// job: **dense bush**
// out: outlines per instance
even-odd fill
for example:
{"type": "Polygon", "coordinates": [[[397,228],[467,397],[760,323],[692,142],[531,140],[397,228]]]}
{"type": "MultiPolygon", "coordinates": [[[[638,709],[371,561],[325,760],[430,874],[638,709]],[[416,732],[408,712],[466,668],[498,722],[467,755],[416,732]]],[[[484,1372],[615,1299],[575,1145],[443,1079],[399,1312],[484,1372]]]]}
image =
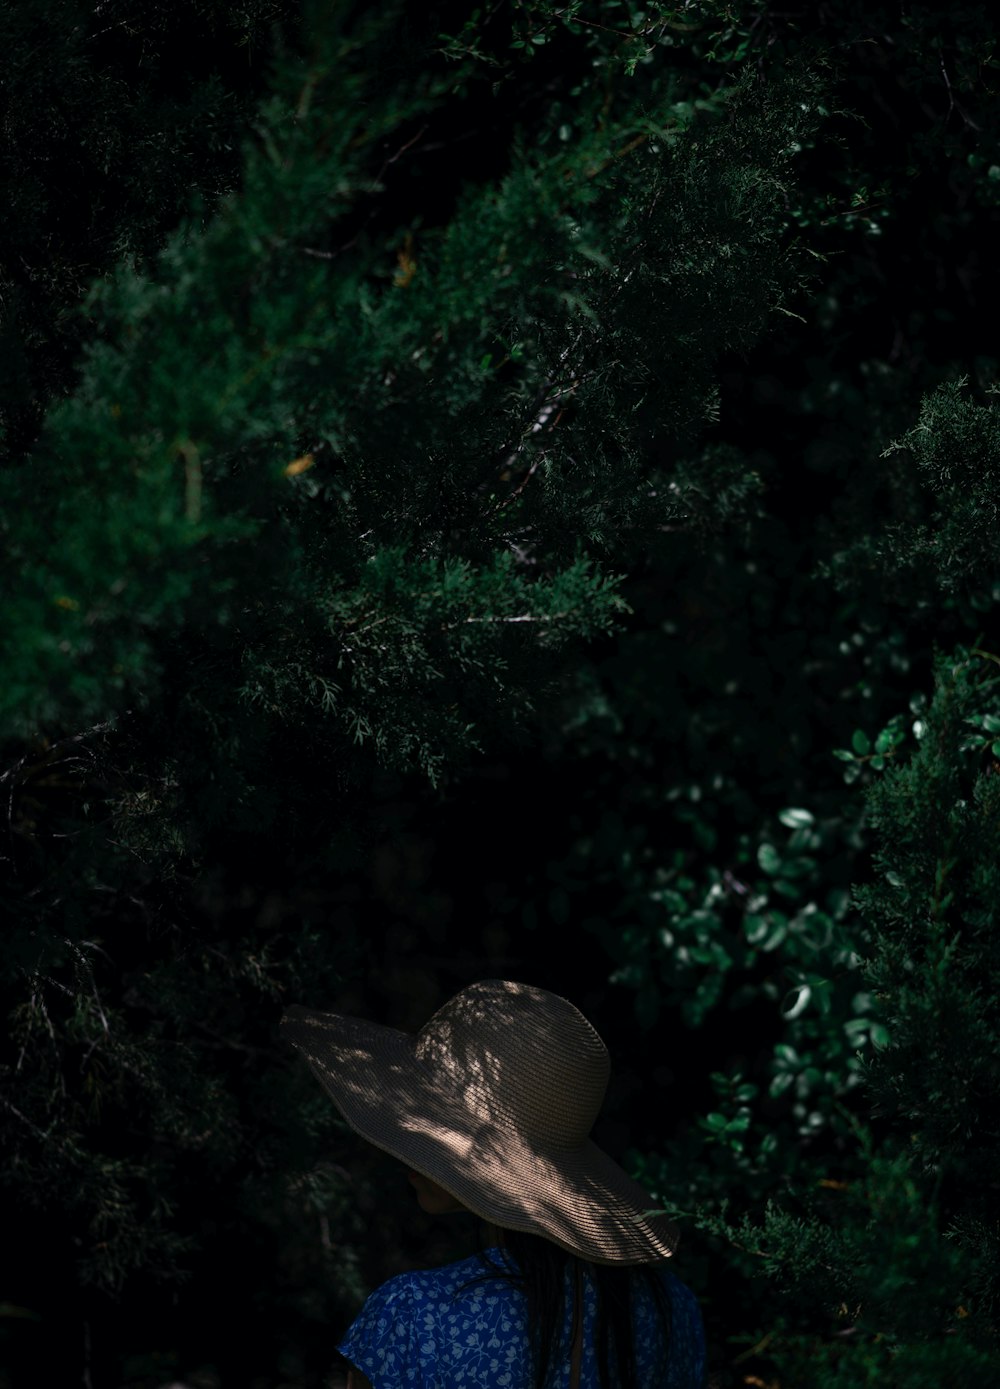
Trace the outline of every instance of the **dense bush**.
{"type": "Polygon", "coordinates": [[[75,1377],[148,1388],[201,1367],[204,1384],[320,1384],[335,1335],[369,1284],[420,1253],[416,1228],[276,1039],[286,1002],[339,1003],[414,1027],[455,987],[485,973],[527,977],[576,997],[608,1034],[620,1066],[602,1134],[686,1224],[682,1271],[703,1298],[717,1384],[926,1386],[989,1379],[996,1368],[995,857],[998,793],[995,345],[979,306],[1000,193],[989,12],[722,5],[583,5],[488,9],[321,6],[101,14],[57,6],[46,97],[32,107],[42,10],[3,20],[11,215],[0,253],[5,315],[2,706],[5,765],[3,1176],[10,1217],[1,1338],[9,1385],[75,1377]],[[200,1309],[221,1285],[234,1291],[209,1328],[200,1309]]]}

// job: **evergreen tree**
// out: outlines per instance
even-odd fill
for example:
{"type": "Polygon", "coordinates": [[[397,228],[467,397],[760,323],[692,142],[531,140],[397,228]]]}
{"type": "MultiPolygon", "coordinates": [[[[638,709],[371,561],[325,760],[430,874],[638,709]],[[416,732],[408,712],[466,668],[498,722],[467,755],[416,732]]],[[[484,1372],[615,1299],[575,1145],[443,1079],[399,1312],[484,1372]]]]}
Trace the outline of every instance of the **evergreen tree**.
{"type": "Polygon", "coordinates": [[[0,12],[3,119],[0,150],[5,206],[0,249],[0,460],[20,458],[30,449],[49,403],[73,388],[80,349],[90,336],[87,319],[76,310],[91,283],[123,259],[146,266],[181,218],[199,201],[206,211],[237,183],[240,139],[265,89],[275,23],[294,30],[298,7],[254,0],[235,8],[225,3],[144,4],[141,20],[130,5],[113,0],[95,6],[68,0],[42,5],[29,0],[0,12]]]}
{"type": "MultiPolygon", "coordinates": [[[[227,1383],[249,1383],[265,1357],[283,1379],[318,1385],[331,1342],[376,1266],[340,1157],[349,1151],[336,1117],[278,1051],[274,1022],[290,998],[324,998],[385,962],[346,904],[405,816],[475,831],[476,767],[503,756],[519,796],[494,808],[508,889],[491,918],[552,988],[540,939],[570,968],[610,972],[608,1000],[635,999],[637,1102],[626,1108],[634,1171],[686,1217],[685,1270],[703,1298],[720,1383],[925,1386],[996,1379],[994,920],[997,758],[994,341],[976,300],[1000,200],[990,11],[700,4],[574,4],[395,10],[196,7],[130,14],[59,6],[43,49],[40,12],[23,6],[3,19],[11,214],[4,237],[3,736],[5,743],[3,1163],[11,1265],[0,1343],[56,1383],[103,1355],[107,1380],[151,1389],[206,1354],[194,1328],[205,1296],[236,1279],[263,1315],[253,1343],[219,1314],[213,1350],[227,1383]],[[675,1133],[641,1099],[673,1053],[676,1038],[675,1133]],[[169,1288],[179,1310],[177,1339],[150,1310],[169,1288]]],[[[442,946],[434,876],[394,897],[442,946]]]]}
{"type": "MultiPolygon", "coordinates": [[[[625,610],[615,568],[673,526],[717,521],[754,489],[753,475],[727,451],[701,452],[697,435],[714,408],[716,357],[756,340],[807,276],[781,210],[797,146],[816,121],[817,82],[803,70],[765,85],[752,73],[698,110],[674,97],[670,74],[638,91],[582,81],[513,134],[501,173],[408,206],[407,158],[430,121],[444,121],[463,77],[419,35],[398,36],[401,13],[311,6],[300,43],[277,50],[270,95],[245,140],[241,178],[210,217],[196,207],[147,266],[128,261],[94,283],[83,304],[88,329],[73,390],[54,394],[35,445],[3,473],[3,714],[12,802],[2,1094],[7,1195],[27,1216],[19,1234],[25,1306],[42,1298],[43,1273],[26,1254],[39,1220],[63,1282],[118,1296],[149,1278],[182,1281],[197,1250],[202,1277],[212,1264],[198,1216],[206,1188],[218,1194],[231,1236],[249,1216],[257,1240],[291,1241],[285,1202],[351,1228],[344,1184],[316,1156],[337,1137],[336,1122],[297,1089],[277,1103],[275,1071],[236,1064],[268,1053],[282,999],[303,985],[332,990],[351,968],[356,944],[302,922],[297,934],[212,936],[198,910],[208,875],[248,843],[276,854],[307,835],[314,876],[348,861],[373,766],[421,773],[433,787],[488,745],[525,739],[528,723],[563,698],[583,641],[612,628],[625,610]]],[[[323,1256],[331,1290],[303,1314],[323,1323],[357,1290],[356,1272],[323,1256]]]]}

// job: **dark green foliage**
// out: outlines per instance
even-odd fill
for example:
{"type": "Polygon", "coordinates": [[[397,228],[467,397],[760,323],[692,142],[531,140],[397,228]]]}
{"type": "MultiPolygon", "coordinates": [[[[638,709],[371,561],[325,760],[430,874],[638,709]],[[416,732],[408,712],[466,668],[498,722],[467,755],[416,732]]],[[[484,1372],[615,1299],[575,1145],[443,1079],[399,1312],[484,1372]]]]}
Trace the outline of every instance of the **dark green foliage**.
{"type": "Polygon", "coordinates": [[[3,121],[0,157],[6,207],[0,238],[0,456],[18,458],[30,447],[50,399],[64,394],[74,380],[77,353],[92,331],[78,307],[91,282],[122,260],[147,265],[167,233],[199,202],[207,210],[238,181],[239,145],[246,123],[266,87],[267,61],[276,23],[297,19],[297,7],[271,0],[251,0],[238,8],[226,3],[143,4],[141,19],[132,5],[116,0],[96,6],[69,0],[52,3],[7,5],[0,16],[3,121]]]}
{"type": "Polygon", "coordinates": [[[907,520],[887,525],[877,538],[867,537],[834,557],[830,570],[842,588],[849,589],[859,568],[874,568],[878,574],[894,580],[902,573],[916,601],[931,603],[937,595],[959,595],[975,607],[987,608],[995,599],[996,576],[1000,570],[1000,513],[996,497],[1000,483],[1000,429],[994,404],[980,405],[968,397],[968,377],[945,383],[923,400],[917,425],[883,452],[893,460],[889,476],[895,493],[907,496],[907,520]]]}
{"type": "MultiPolygon", "coordinates": [[[[813,1347],[785,1336],[796,1324],[785,1316],[771,1352],[788,1373],[801,1374],[813,1359],[813,1382],[824,1386],[846,1382],[847,1375],[889,1374],[892,1385],[931,1386],[942,1365],[929,1348],[946,1336],[952,1351],[950,1383],[996,1367],[997,1120],[996,1105],[997,1023],[991,984],[997,969],[994,932],[999,794],[988,734],[968,732],[1000,721],[992,657],[961,650],[936,662],[936,691],[914,723],[917,742],[909,756],[886,767],[865,793],[875,838],[874,881],[854,891],[867,928],[857,936],[860,971],[879,1021],[874,1047],[860,1054],[862,1093],[887,1136],[878,1146],[852,1121],[857,1144],[842,1145],[835,1180],[815,1175],[810,1185],[832,1193],[823,1202],[802,1182],[807,1168],[797,1164],[791,1196],[805,1207],[801,1218],[778,1199],[759,1221],[745,1215],[737,1227],[709,1216],[706,1228],[723,1234],[767,1269],[786,1292],[801,1326],[823,1309],[850,1320],[853,1339],[820,1368],[813,1347]],[[885,1359],[872,1345],[886,1341],[885,1359]]],[[[752,1142],[750,1110],[742,1127],[752,1142]]]]}
{"type": "Polygon", "coordinates": [[[814,1199],[801,1219],[770,1206],[760,1229],[745,1224],[737,1237],[756,1250],[759,1266],[768,1271],[785,1294],[784,1308],[768,1350],[789,1382],[843,1387],[848,1384],[926,1386],[992,1380],[997,1361],[987,1318],[976,1326],[966,1305],[970,1266],[969,1255],[942,1232],[939,1208],[928,1204],[908,1153],[878,1155],[868,1145],[864,1182],[844,1184],[822,1211],[814,1199]],[[828,1308],[822,1357],[817,1353],[817,1338],[804,1335],[800,1327],[817,1319],[817,1307],[828,1308]]]}
{"type": "MultiPolygon", "coordinates": [[[[923,1389],[996,1380],[996,758],[996,343],[982,300],[1000,193],[992,13],[985,7],[650,5],[561,6],[309,7],[102,9],[11,10],[3,26],[9,215],[3,235],[2,732],[4,751],[3,1173],[17,1273],[1,1289],[0,1360],[42,1327],[55,1383],[80,1379],[77,1313],[109,1348],[104,1381],[151,1389],[213,1358],[225,1384],[321,1383],[334,1338],[367,1286],[405,1261],[383,1175],[363,1166],[334,1113],[274,1040],[282,1006],[338,1000],[416,1026],[452,987],[501,970],[588,1000],[616,1038],[622,1080],[607,1121],[630,1165],[686,1223],[680,1270],[704,1300],[717,1384],[923,1389]],[[223,1280],[239,1285],[256,1329],[219,1320],[211,1346],[193,1330],[223,1280]],[[176,1323],[141,1316],[177,1296],[176,1323]]],[[[40,1339],[22,1357],[39,1383],[40,1339]]]]}
{"type": "Polygon", "coordinates": [[[996,1150],[1000,1135],[996,1088],[1000,1035],[991,984],[1000,965],[995,931],[998,872],[995,850],[1000,834],[1000,775],[992,738],[983,728],[1000,731],[1000,658],[959,652],[938,661],[937,690],[922,720],[919,748],[904,765],[887,769],[867,793],[871,822],[878,835],[874,881],[855,892],[860,910],[881,925],[864,966],[889,1031],[889,1046],[868,1061],[866,1081],[877,1107],[920,1133],[919,1158],[927,1170],[946,1182],[968,1216],[990,1216],[996,1206],[996,1150]]]}
{"type": "MultiPolygon", "coordinates": [[[[712,407],[716,356],[753,341],[803,276],[774,205],[791,165],[790,132],[812,123],[813,80],[803,73],[771,91],[750,76],[703,119],[633,97],[610,117],[605,94],[582,91],[560,120],[570,136],[538,152],[518,135],[502,178],[458,187],[451,219],[425,226],[419,213],[368,231],[349,222],[456,82],[432,64],[409,64],[391,86],[372,77],[398,58],[385,12],[349,23],[345,11],[320,6],[309,16],[307,54],[279,53],[270,96],[247,138],[239,185],[209,218],[188,217],[149,264],[125,263],[93,286],[84,305],[92,330],[72,393],[53,400],[31,456],[4,473],[4,734],[14,752],[7,1049],[3,1064],[7,1183],[28,1220],[60,1211],[59,1259],[85,1287],[122,1295],[142,1277],[176,1282],[211,1268],[211,1239],[186,1217],[198,1188],[219,1194],[231,1234],[243,1224],[298,1259],[295,1229],[273,1212],[320,1173],[333,1115],[309,1131],[300,1093],[265,1104],[274,1073],[259,1066],[282,1001],[308,988],[331,995],[357,959],[358,941],[301,923],[273,938],[261,926],[219,932],[210,876],[248,843],[299,847],[296,873],[315,889],[324,872],[356,862],[354,810],[342,795],[371,776],[372,759],[437,780],[490,740],[518,741],[525,719],[562,694],[580,638],[606,631],[626,610],[606,558],[633,553],[662,525],[705,520],[706,467],[670,470],[712,407]],[[43,837],[34,830],[37,804],[52,817],[43,837]]],[[[357,1275],[338,1262],[321,1308],[296,1293],[297,1315],[335,1318],[357,1275]]],[[[323,1218],[344,1225],[343,1186],[334,1180],[309,1197],[323,1218]]],[[[719,478],[737,505],[747,484],[724,451],[719,478]]]]}
{"type": "Polygon", "coordinates": [[[181,631],[196,671],[211,662],[213,702],[231,728],[246,699],[272,718],[328,715],[341,737],[372,738],[385,761],[431,774],[476,746],[475,728],[497,698],[527,710],[541,671],[529,656],[603,629],[621,605],[607,579],[592,575],[580,548],[621,549],[622,530],[638,531],[634,546],[685,505],[681,483],[649,463],[649,440],[676,450],[710,409],[713,359],[759,334],[797,270],[781,250],[776,201],[799,119],[810,123],[811,84],[803,77],[762,97],[752,77],[734,90],[722,125],[680,140],[678,119],[626,109],[612,131],[593,124],[594,101],[581,98],[574,139],[542,159],[515,149],[512,170],[499,187],[464,191],[450,226],[428,231],[412,281],[392,274],[386,245],[362,245],[349,258],[335,255],[336,223],[367,185],[369,148],[442,100],[449,83],[416,75],[380,107],[367,97],[363,65],[383,17],[349,40],[331,18],[319,22],[311,66],[286,65],[248,151],[242,190],[203,231],[178,232],[160,257],[158,280],[124,270],[90,296],[102,326],[73,397],[52,410],[33,460],[7,479],[6,510],[23,518],[7,545],[8,575],[18,581],[7,610],[4,714],[14,732],[69,716],[85,721],[122,707],[155,707],[162,670],[181,631]],[[499,372],[490,350],[509,337],[511,371],[499,372]],[[27,525],[43,468],[47,511],[27,525]],[[512,555],[531,579],[514,577],[512,555]]]}

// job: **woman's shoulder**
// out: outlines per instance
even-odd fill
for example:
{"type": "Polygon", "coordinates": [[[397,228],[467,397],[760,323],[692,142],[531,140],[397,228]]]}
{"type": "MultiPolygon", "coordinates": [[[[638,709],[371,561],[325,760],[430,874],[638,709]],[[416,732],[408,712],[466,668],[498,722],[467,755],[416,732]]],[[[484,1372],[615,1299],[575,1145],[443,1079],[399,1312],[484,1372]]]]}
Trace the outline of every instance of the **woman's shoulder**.
{"type": "Polygon", "coordinates": [[[476,1256],[436,1268],[403,1272],[386,1280],[373,1291],[337,1348],[342,1356],[370,1377],[376,1387],[438,1383],[438,1371],[445,1355],[452,1370],[461,1369],[467,1385],[494,1384],[494,1369],[518,1362],[523,1325],[510,1297],[511,1287],[500,1282],[476,1256]]]}
{"type": "Polygon", "coordinates": [[[490,1251],[495,1257],[491,1260],[475,1255],[437,1267],[404,1271],[391,1277],[381,1284],[369,1296],[364,1307],[369,1313],[390,1312],[399,1313],[405,1307],[423,1303],[452,1303],[459,1299],[478,1301],[488,1296],[501,1295],[510,1285],[502,1278],[503,1268],[495,1259],[496,1251],[490,1251]]]}

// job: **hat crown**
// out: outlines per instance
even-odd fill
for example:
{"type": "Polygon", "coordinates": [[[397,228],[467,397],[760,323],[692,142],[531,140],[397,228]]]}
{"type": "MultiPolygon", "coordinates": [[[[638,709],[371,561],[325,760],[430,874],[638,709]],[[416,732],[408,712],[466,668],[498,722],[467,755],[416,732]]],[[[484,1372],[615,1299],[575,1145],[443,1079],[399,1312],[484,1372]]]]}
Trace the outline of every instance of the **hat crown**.
{"type": "Polygon", "coordinates": [[[610,1074],[610,1059],[602,1039],[585,1017],[568,1001],[545,990],[508,981],[488,980],[469,986],[447,1001],[416,1035],[416,1057],[444,1084],[458,1093],[464,1104],[485,1122],[514,1128],[531,1144],[552,1150],[576,1149],[586,1141],[602,1106],[610,1074]]]}

